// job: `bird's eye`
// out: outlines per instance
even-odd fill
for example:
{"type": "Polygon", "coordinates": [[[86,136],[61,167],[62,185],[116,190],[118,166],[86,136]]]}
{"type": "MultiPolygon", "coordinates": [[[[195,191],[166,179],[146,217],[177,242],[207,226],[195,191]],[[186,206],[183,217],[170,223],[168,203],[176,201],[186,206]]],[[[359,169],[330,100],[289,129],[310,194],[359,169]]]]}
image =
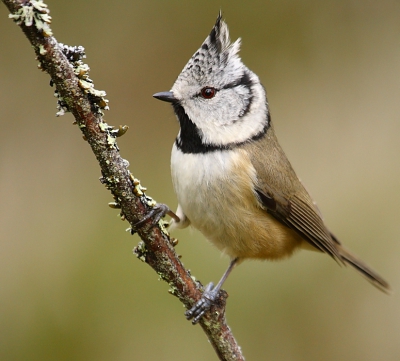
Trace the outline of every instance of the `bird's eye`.
{"type": "Polygon", "coordinates": [[[206,99],[210,99],[214,97],[216,93],[216,89],[212,87],[204,87],[201,91],[201,96],[206,99]]]}

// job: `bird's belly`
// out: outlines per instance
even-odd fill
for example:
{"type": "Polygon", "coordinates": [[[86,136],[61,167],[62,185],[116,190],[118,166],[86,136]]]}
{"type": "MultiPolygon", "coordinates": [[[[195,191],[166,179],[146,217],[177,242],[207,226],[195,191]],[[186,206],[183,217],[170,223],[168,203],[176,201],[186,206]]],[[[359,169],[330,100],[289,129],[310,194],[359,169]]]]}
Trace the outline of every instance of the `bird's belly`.
{"type": "Polygon", "coordinates": [[[193,226],[202,232],[206,238],[231,257],[271,259],[282,258],[291,254],[302,242],[301,238],[293,231],[279,222],[260,207],[254,192],[254,186],[257,182],[256,173],[244,150],[210,152],[205,154],[183,154],[174,147],[172,154],[172,177],[179,204],[193,226]]]}

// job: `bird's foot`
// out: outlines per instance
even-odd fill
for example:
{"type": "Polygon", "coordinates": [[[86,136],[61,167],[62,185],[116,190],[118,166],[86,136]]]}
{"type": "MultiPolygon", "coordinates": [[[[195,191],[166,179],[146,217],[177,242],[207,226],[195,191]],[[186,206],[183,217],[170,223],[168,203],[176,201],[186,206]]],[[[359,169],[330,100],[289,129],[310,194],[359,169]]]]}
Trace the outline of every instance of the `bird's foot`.
{"type": "Polygon", "coordinates": [[[196,302],[191,309],[186,311],[185,314],[187,320],[192,320],[193,325],[197,324],[207,310],[208,311],[211,307],[211,306],[215,304],[218,297],[219,292],[219,288],[215,287],[213,283],[209,283],[206,287],[199,301],[196,302]]]}
{"type": "Polygon", "coordinates": [[[162,218],[167,214],[174,214],[166,204],[158,203],[144,216],[144,218],[139,221],[132,226],[131,231],[132,234],[136,232],[137,232],[137,230],[144,226],[145,223],[151,218],[152,218],[151,227],[154,227],[160,220],[162,218]]]}

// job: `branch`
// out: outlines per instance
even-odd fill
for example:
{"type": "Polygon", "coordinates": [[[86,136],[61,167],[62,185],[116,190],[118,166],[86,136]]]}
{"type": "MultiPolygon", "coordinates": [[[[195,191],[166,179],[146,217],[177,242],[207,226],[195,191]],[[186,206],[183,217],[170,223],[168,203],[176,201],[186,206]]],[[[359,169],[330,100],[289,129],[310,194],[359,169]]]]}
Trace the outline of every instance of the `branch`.
{"type": "MultiPolygon", "coordinates": [[[[109,205],[115,208],[121,208],[121,217],[129,222],[133,230],[136,223],[147,215],[157,203],[144,193],[145,189],[133,176],[128,169],[129,163],[121,157],[116,141],[116,137],[123,135],[128,127],[116,129],[104,122],[102,109],[108,109],[105,92],[96,90],[92,81],[88,75],[89,67],[81,61],[85,56],[83,47],[69,47],[59,43],[52,35],[50,25],[51,19],[47,5],[40,0],[2,0],[11,13],[10,17],[19,25],[34,49],[41,69],[50,75],[52,84],[56,86],[58,100],[59,116],[68,111],[72,113],[78,126],[91,148],[100,166],[102,175],[101,180],[111,192],[115,201],[109,205]]],[[[173,244],[161,220],[156,226],[152,226],[152,219],[148,219],[137,232],[142,240],[135,249],[137,256],[152,267],[162,279],[169,284],[171,293],[177,297],[188,309],[201,297],[202,286],[192,278],[189,271],[184,268],[175,251],[173,244]]],[[[244,360],[241,350],[225,320],[226,292],[221,292],[218,302],[201,320],[200,324],[214,348],[220,360],[244,360]]]]}

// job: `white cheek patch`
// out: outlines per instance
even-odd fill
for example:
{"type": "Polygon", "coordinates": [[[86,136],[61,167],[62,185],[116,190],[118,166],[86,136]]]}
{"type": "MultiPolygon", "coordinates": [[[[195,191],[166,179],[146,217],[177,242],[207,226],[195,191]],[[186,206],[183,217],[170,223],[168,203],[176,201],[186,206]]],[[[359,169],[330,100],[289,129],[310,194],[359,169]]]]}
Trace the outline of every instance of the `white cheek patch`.
{"type": "Polygon", "coordinates": [[[240,117],[240,112],[243,107],[238,107],[234,104],[228,104],[224,101],[221,107],[223,106],[224,111],[207,112],[207,109],[198,110],[196,115],[192,115],[188,114],[201,132],[203,142],[206,144],[225,145],[232,143],[242,143],[263,131],[267,121],[267,104],[264,91],[260,83],[253,84],[253,95],[251,104],[247,112],[244,116],[240,117]],[[231,112],[227,115],[225,114],[231,112]]]}

